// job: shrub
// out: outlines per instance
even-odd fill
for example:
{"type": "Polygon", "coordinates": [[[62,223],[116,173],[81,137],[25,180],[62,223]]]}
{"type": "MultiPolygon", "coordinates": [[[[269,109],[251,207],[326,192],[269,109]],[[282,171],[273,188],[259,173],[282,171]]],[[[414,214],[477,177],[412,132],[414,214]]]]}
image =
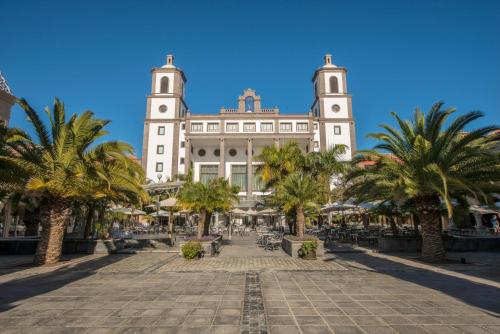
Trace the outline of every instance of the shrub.
{"type": "Polygon", "coordinates": [[[298,251],[298,255],[301,257],[304,257],[309,254],[309,252],[317,250],[318,244],[317,240],[309,240],[303,242],[301,247],[298,251]]]}
{"type": "Polygon", "coordinates": [[[201,243],[200,243],[196,241],[189,241],[182,246],[182,253],[185,259],[191,260],[199,256],[200,253],[203,249],[201,243]]]}

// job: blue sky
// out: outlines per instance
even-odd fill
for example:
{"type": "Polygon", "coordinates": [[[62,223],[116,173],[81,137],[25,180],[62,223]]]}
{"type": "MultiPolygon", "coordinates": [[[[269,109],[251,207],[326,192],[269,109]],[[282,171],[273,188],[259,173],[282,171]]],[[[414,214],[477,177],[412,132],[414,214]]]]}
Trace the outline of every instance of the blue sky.
{"type": "MultiPolygon", "coordinates": [[[[129,141],[140,152],[147,95],[151,86],[150,69],[164,64],[167,52],[175,54],[175,64],[184,70],[188,79],[186,87],[188,105],[193,113],[217,113],[221,106],[236,107],[236,97],[247,87],[254,88],[261,96],[265,107],[279,106],[282,113],[303,113],[309,110],[313,97],[311,79],[314,69],[322,65],[324,53],[332,52],[334,64],[348,68],[348,90],[353,97],[353,111],[357,124],[358,148],[370,148],[374,143],[364,137],[381,123],[392,123],[390,112],[395,111],[407,118],[417,106],[427,110],[434,101],[441,100],[463,112],[479,109],[487,114],[476,126],[498,123],[500,113],[500,1],[203,1],[0,1],[0,20],[3,32],[0,53],[0,68],[17,97],[26,97],[40,111],[56,96],[63,99],[69,113],[90,109],[100,117],[112,120],[109,138],[129,141]]],[[[15,108],[11,126],[27,127],[27,123],[20,109],[15,108]]]]}

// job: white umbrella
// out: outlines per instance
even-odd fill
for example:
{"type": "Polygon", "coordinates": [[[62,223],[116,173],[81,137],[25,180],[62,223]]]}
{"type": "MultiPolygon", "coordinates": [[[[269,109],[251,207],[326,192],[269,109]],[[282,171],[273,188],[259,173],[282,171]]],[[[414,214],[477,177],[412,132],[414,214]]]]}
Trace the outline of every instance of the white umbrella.
{"type": "Polygon", "coordinates": [[[233,214],[242,215],[248,214],[247,213],[247,212],[238,208],[235,208],[230,211],[229,212],[233,214]]]}
{"type": "Polygon", "coordinates": [[[258,213],[258,212],[252,209],[250,209],[245,212],[247,215],[257,215],[258,213]]]}
{"type": "Polygon", "coordinates": [[[177,202],[176,198],[172,197],[169,198],[161,201],[160,202],[160,207],[173,207],[177,206],[177,202]]]}
{"type": "Polygon", "coordinates": [[[147,214],[143,211],[137,209],[129,208],[120,207],[116,208],[113,208],[108,211],[110,211],[116,213],[121,213],[127,215],[143,215],[147,214]]]}
{"type": "Polygon", "coordinates": [[[159,210],[158,212],[153,212],[155,213],[150,214],[150,216],[157,217],[167,217],[169,213],[168,212],[163,210],[159,210]]]}
{"type": "Polygon", "coordinates": [[[268,214],[268,215],[276,213],[276,210],[269,208],[262,210],[257,213],[260,214],[268,214]]]}

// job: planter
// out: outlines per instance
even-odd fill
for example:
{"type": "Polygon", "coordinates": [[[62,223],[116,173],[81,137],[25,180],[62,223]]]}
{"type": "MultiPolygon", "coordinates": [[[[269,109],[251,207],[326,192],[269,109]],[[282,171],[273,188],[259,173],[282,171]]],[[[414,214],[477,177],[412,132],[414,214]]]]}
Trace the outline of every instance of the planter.
{"type": "MultiPolygon", "coordinates": [[[[197,241],[202,245],[204,252],[204,256],[217,256],[220,251],[222,243],[222,236],[219,236],[213,240],[209,241],[201,241],[195,240],[193,241],[197,241]]],[[[182,246],[188,242],[188,240],[183,240],[179,242],[179,255],[183,256],[182,251],[182,246]]]]}
{"type": "MultiPolygon", "coordinates": [[[[298,250],[302,247],[303,240],[292,240],[288,239],[285,235],[282,242],[282,247],[285,252],[286,253],[294,258],[299,258],[298,254],[298,250]]],[[[316,257],[323,257],[324,255],[324,248],[322,240],[318,240],[318,246],[316,250],[316,257]]]]}
{"type": "Polygon", "coordinates": [[[307,260],[316,260],[317,256],[316,255],[316,250],[310,250],[305,256],[301,257],[302,259],[307,260]]]}

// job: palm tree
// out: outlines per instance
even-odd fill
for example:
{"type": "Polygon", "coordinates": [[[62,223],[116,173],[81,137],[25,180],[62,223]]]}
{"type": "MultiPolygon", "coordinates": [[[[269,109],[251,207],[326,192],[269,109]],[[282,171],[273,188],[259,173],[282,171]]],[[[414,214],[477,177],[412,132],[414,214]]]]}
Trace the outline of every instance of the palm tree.
{"type": "Polygon", "coordinates": [[[267,188],[272,188],[288,175],[295,172],[301,171],[304,164],[304,155],[297,143],[292,141],[293,142],[286,142],[281,148],[276,145],[266,146],[262,149],[261,154],[254,160],[264,162],[264,164],[258,166],[257,172],[261,175],[262,180],[265,184],[267,188]]]}
{"type": "Polygon", "coordinates": [[[317,201],[318,194],[316,182],[310,176],[299,173],[294,173],[289,175],[281,182],[278,185],[275,193],[272,197],[272,201],[276,204],[282,207],[285,212],[289,212],[294,211],[296,219],[296,233],[299,238],[304,237],[305,227],[305,212],[308,210],[314,210],[318,208],[317,201]]]}
{"type": "Polygon", "coordinates": [[[0,183],[3,192],[10,193],[21,190],[25,195],[40,198],[40,216],[42,231],[35,256],[35,262],[41,264],[58,262],[60,258],[65,228],[69,218],[74,201],[85,197],[103,198],[110,194],[126,193],[127,201],[132,193],[138,195],[131,197],[145,199],[146,195],[140,186],[144,176],[141,170],[133,166],[127,154],[132,153],[132,148],[127,144],[116,141],[111,141],[94,144],[108,133],[103,129],[110,122],[95,118],[92,112],[87,111],[79,115],[74,114],[67,121],[63,103],[56,99],[52,110],[45,108],[51,125],[47,128],[39,114],[22,98],[18,103],[24,110],[34,129],[37,140],[32,139],[27,133],[16,129],[3,148],[0,158],[1,166],[8,165],[18,176],[12,184],[0,183]]]}
{"type": "Polygon", "coordinates": [[[362,200],[393,200],[400,203],[410,202],[415,207],[418,218],[422,226],[422,260],[434,262],[444,260],[445,254],[441,234],[441,201],[445,203],[449,217],[453,214],[452,199],[470,196],[481,200],[485,203],[491,203],[491,194],[499,191],[500,172],[499,155],[493,149],[500,139],[499,133],[491,134],[499,128],[495,126],[488,126],[467,132],[463,130],[472,122],[484,115],[480,112],[471,112],[456,118],[446,127],[445,122],[456,111],[453,107],[442,111],[443,102],[435,103],[426,115],[417,109],[411,121],[402,119],[392,112],[399,126],[399,130],[387,125],[382,126],[385,132],[369,135],[381,141],[372,151],[365,151],[353,161],[355,165],[362,161],[376,161],[375,165],[365,169],[355,169],[349,174],[347,179],[351,184],[348,193],[362,200]]]}
{"type": "Polygon", "coordinates": [[[200,239],[207,234],[208,226],[207,222],[210,218],[212,213],[217,210],[225,211],[229,210],[234,203],[238,201],[238,195],[239,189],[235,186],[231,186],[228,181],[223,178],[211,179],[207,184],[199,182],[189,182],[185,183],[179,194],[179,202],[186,208],[199,212],[200,216],[200,220],[198,224],[197,233],[197,238],[200,239]]]}

